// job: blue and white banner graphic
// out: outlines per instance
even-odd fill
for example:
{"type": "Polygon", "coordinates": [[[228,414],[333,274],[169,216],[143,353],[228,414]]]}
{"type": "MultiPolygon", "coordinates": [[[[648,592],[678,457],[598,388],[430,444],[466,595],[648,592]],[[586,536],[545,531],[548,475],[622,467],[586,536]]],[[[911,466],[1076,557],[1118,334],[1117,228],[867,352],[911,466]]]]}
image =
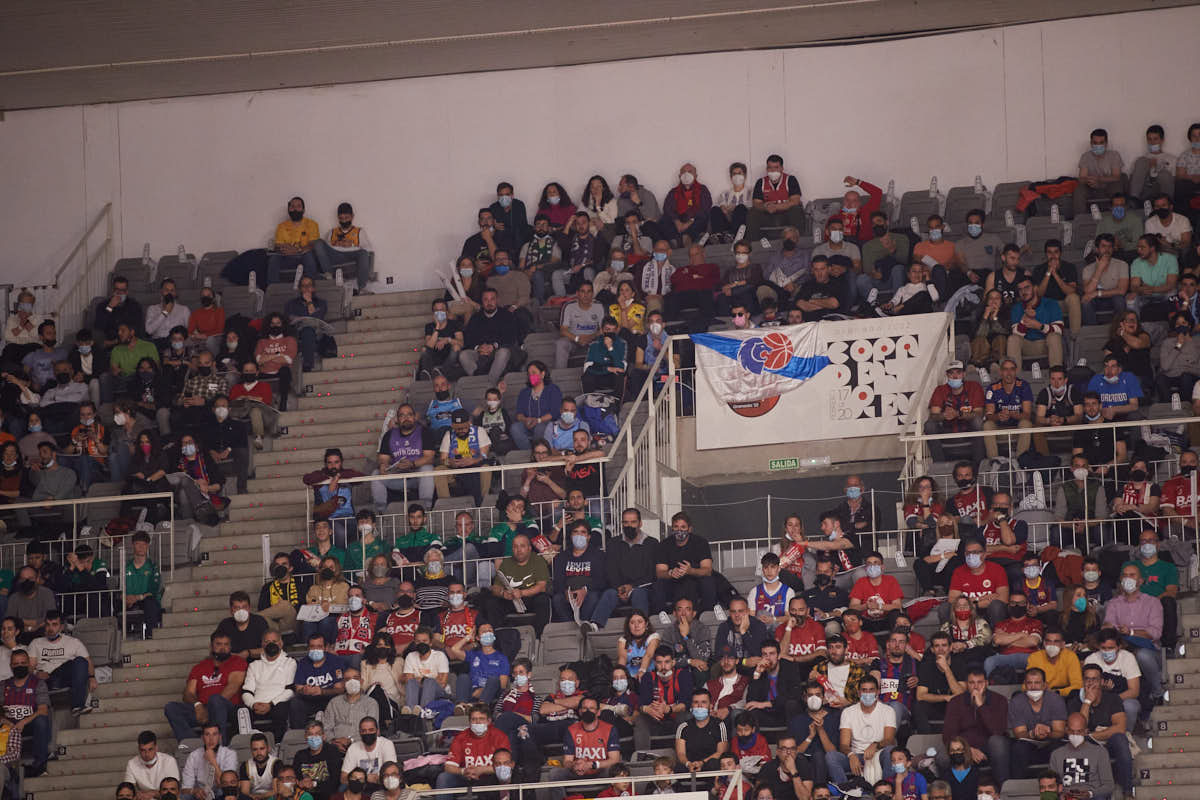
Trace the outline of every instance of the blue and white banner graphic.
{"type": "Polygon", "coordinates": [[[926,371],[939,366],[947,353],[946,336],[939,336],[944,314],[926,314],[907,317],[817,322],[774,328],[725,331],[692,335],[699,375],[697,382],[697,448],[705,449],[898,433],[905,423],[926,371]]]}

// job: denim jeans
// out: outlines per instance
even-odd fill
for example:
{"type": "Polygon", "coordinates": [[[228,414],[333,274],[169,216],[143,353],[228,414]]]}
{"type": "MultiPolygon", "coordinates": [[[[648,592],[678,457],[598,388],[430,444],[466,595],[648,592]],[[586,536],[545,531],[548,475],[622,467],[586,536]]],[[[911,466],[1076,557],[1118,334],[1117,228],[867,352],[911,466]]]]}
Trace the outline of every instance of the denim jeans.
{"type": "Polygon", "coordinates": [[[406,705],[412,706],[417,705],[427,707],[435,700],[449,697],[441,686],[434,678],[420,678],[415,676],[409,678],[405,684],[405,691],[406,705]]]}
{"type": "Polygon", "coordinates": [[[1011,667],[1014,671],[1019,672],[1023,671],[1026,666],[1029,654],[1023,653],[1014,653],[1010,654],[997,654],[987,657],[984,662],[984,669],[986,674],[990,676],[994,670],[1000,667],[1011,667]]]}
{"type": "MultiPolygon", "coordinates": [[[[618,601],[616,590],[610,588],[601,592],[589,591],[581,604],[579,616],[581,621],[590,621],[603,629],[618,601]]],[[[559,621],[574,621],[574,616],[565,592],[553,594],[552,603],[555,619],[559,621]]]]}
{"type": "MultiPolygon", "coordinates": [[[[421,474],[408,477],[397,477],[381,481],[371,482],[370,486],[373,502],[377,513],[383,513],[388,503],[388,491],[403,492],[407,482],[408,486],[409,503],[413,501],[412,496],[415,488],[418,498],[422,504],[428,507],[432,502],[434,494],[433,464],[428,464],[419,468],[416,472],[421,474]]],[[[376,475],[381,474],[378,469],[371,474],[376,475]]],[[[405,473],[395,473],[400,476],[405,473]]]]}
{"type": "MultiPolygon", "coordinates": [[[[171,701],[164,706],[164,714],[177,741],[195,737],[195,730],[200,724],[193,705],[179,701],[171,701]]],[[[227,731],[230,719],[234,713],[234,707],[230,701],[221,694],[213,694],[205,704],[208,720],[220,727],[223,741],[228,741],[227,731]]]]}
{"type": "Polygon", "coordinates": [[[47,683],[49,689],[70,688],[71,709],[83,708],[87,702],[88,690],[88,660],[80,656],[66,662],[50,673],[47,683]]]}
{"type": "Polygon", "coordinates": [[[314,245],[313,253],[322,272],[331,276],[335,273],[335,265],[351,262],[356,263],[356,284],[360,289],[366,286],[370,278],[370,251],[360,248],[342,251],[336,249],[323,240],[318,240],[314,245]]]}
{"type": "MultiPolygon", "coordinates": [[[[847,755],[837,751],[832,751],[825,754],[826,762],[830,781],[837,784],[845,783],[850,772],[850,763],[847,755]]],[[[893,748],[889,746],[879,749],[878,757],[880,765],[891,765],[891,753],[893,748]]]]}

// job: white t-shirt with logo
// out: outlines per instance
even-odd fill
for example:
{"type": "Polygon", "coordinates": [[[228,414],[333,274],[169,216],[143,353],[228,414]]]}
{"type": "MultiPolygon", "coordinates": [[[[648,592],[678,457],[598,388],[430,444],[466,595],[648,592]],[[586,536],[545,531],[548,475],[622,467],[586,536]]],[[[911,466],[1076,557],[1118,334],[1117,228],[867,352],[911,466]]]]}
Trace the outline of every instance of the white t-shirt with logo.
{"type": "Polygon", "coordinates": [[[882,741],[885,727],[897,728],[895,711],[888,705],[877,701],[869,713],[864,711],[860,702],[843,709],[839,728],[851,730],[851,752],[862,754],[869,745],[882,741]]]}

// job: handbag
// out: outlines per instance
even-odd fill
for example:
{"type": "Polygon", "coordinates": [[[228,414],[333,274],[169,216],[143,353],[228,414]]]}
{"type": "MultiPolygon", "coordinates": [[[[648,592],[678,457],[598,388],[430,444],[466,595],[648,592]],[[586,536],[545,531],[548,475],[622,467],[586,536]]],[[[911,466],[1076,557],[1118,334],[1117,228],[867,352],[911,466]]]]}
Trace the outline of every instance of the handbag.
{"type": "Polygon", "coordinates": [[[0,727],[0,764],[18,763],[21,754],[22,738],[20,733],[11,721],[5,720],[0,727]]]}

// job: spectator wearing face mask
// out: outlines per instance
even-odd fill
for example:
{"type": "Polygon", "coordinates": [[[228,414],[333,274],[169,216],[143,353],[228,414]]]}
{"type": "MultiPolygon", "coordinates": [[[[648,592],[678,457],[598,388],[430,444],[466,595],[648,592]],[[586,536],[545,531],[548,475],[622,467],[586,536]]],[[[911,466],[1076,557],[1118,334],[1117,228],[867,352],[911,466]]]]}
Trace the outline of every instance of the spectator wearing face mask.
{"type": "Polygon", "coordinates": [[[171,420],[172,430],[183,429],[197,429],[210,422],[212,417],[208,406],[216,396],[228,396],[229,386],[226,377],[216,374],[213,357],[208,351],[203,351],[197,356],[194,370],[185,381],[181,391],[176,398],[171,420]]]}
{"type": "Polygon", "coordinates": [[[279,391],[279,411],[287,411],[287,398],[293,382],[293,374],[292,365],[298,353],[298,343],[294,337],[285,335],[286,319],[282,314],[272,313],[267,316],[265,330],[266,336],[258,340],[255,346],[254,357],[260,373],[265,376],[278,378],[279,391]]]}
{"type": "Polygon", "coordinates": [[[271,626],[285,633],[290,633],[296,628],[296,615],[300,605],[299,585],[292,575],[292,568],[288,554],[284,552],[275,553],[271,569],[271,580],[265,582],[260,590],[258,610],[271,626]]]}
{"type": "Polygon", "coordinates": [[[335,265],[351,262],[356,266],[355,276],[358,289],[363,289],[372,278],[370,267],[374,246],[363,228],[354,225],[354,210],[349,202],[341,202],[337,207],[337,225],[329,229],[328,240],[317,239],[313,243],[313,252],[323,273],[329,277],[335,274],[335,265]]]}
{"type": "Polygon", "coordinates": [[[761,265],[750,263],[751,248],[748,242],[740,241],[734,245],[734,264],[722,276],[716,299],[716,314],[720,316],[730,316],[734,307],[739,306],[752,310],[757,308],[757,291],[764,281],[761,265]]]}
{"type": "Polygon", "coordinates": [[[1066,721],[1066,743],[1054,750],[1050,755],[1050,768],[1062,776],[1064,786],[1068,787],[1078,784],[1086,784],[1092,791],[1091,797],[1097,800],[1110,800],[1116,787],[1113,777],[1109,756],[1105,747],[1088,739],[1087,721],[1083,714],[1075,713],[1069,715],[1066,721]]]}
{"type": "Polygon", "coordinates": [[[357,668],[363,652],[369,645],[376,626],[376,613],[366,607],[362,586],[353,586],[348,591],[348,610],[337,617],[337,632],[335,641],[330,644],[334,654],[348,665],[357,668]]]}
{"type": "Polygon", "coordinates": [[[840,217],[834,216],[827,223],[827,240],[813,249],[812,256],[825,256],[830,262],[832,275],[844,281],[848,290],[848,308],[857,305],[858,300],[856,277],[861,274],[861,251],[857,244],[849,240],[844,230],[844,224],[840,217]]]}
{"type": "Polygon", "coordinates": [[[692,163],[686,163],[680,168],[678,184],[669,191],[663,201],[663,216],[659,221],[660,229],[664,230],[670,239],[682,241],[683,246],[690,246],[694,240],[700,239],[709,230],[709,218],[713,203],[709,189],[697,180],[697,169],[692,163]]]}
{"type": "Polygon", "coordinates": [[[741,162],[733,162],[729,168],[730,188],[722,190],[716,197],[709,215],[709,231],[721,242],[728,242],[746,225],[748,213],[753,204],[753,187],[747,184],[747,166],[741,162]]]}
{"type": "Polygon", "coordinates": [[[239,382],[230,389],[229,398],[231,403],[239,403],[239,413],[249,418],[254,440],[255,450],[262,450],[264,445],[263,438],[266,434],[268,417],[275,416],[272,409],[273,393],[269,383],[259,380],[258,365],[254,360],[243,361],[239,382]]]}
{"type": "Polygon", "coordinates": [[[328,729],[330,741],[338,748],[344,748],[357,739],[360,724],[365,717],[378,718],[379,710],[377,701],[363,692],[364,685],[359,670],[352,666],[347,666],[343,672],[344,679],[343,684],[344,691],[329,699],[325,708],[323,720],[328,729]]]}
{"type": "Polygon", "coordinates": [[[555,618],[560,621],[578,620],[582,628],[594,632],[604,627],[618,601],[617,591],[609,586],[605,554],[598,544],[592,545],[588,522],[577,520],[568,526],[567,533],[569,540],[554,560],[552,584],[555,590],[551,599],[555,618]]]}
{"type": "Polygon", "coordinates": [[[766,174],[755,183],[752,195],[752,205],[747,214],[746,241],[760,240],[762,228],[788,225],[799,226],[804,223],[803,201],[800,185],[795,177],[784,172],[784,160],[779,154],[770,154],[766,160],[766,174]]]}

